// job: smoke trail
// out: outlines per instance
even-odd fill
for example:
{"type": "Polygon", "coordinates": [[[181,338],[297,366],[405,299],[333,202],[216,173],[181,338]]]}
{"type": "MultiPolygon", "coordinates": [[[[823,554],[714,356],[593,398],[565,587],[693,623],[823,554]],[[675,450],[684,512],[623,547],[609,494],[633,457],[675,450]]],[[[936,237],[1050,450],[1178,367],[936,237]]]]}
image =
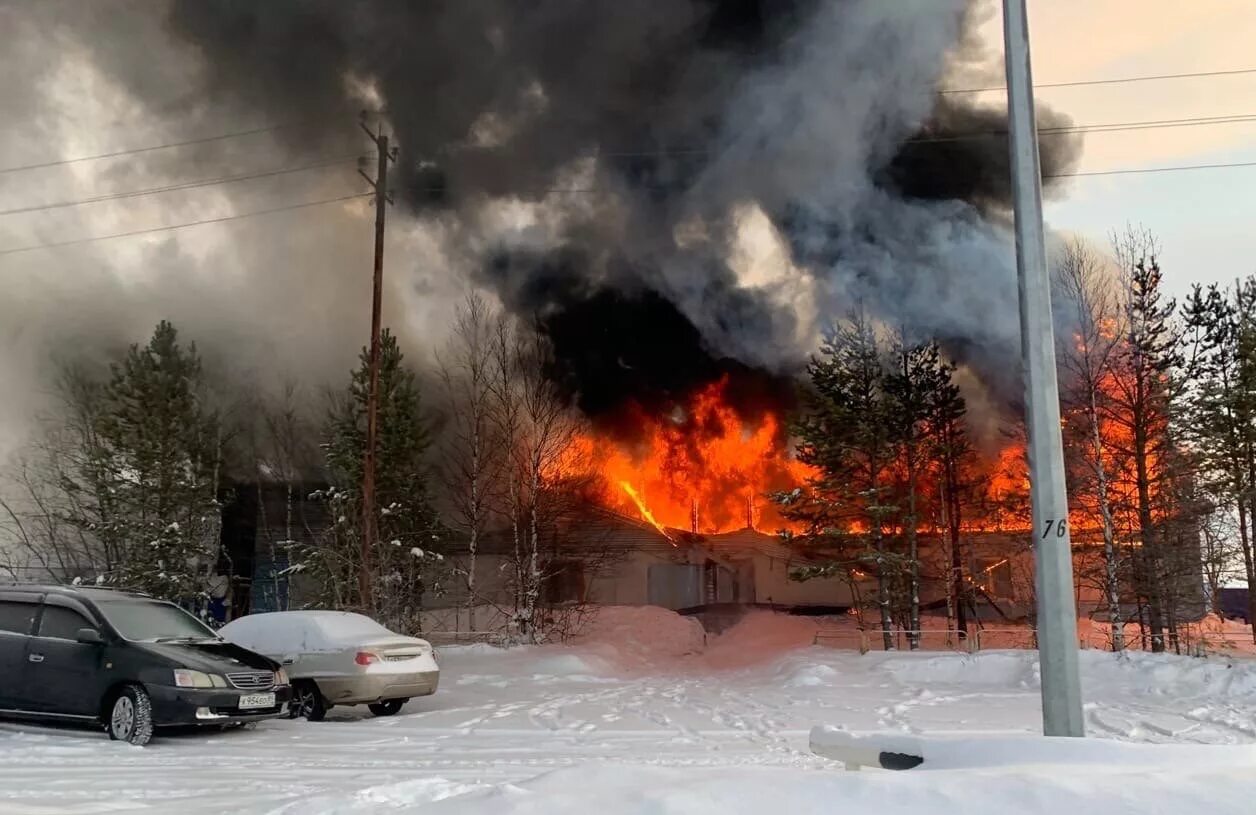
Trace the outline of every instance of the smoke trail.
{"type": "MultiPolygon", "coordinates": [[[[723,374],[742,382],[745,410],[781,391],[778,378],[796,372],[823,324],[859,300],[884,319],[941,338],[991,392],[1013,398],[1018,387],[1015,281],[1005,220],[1009,193],[1004,111],[936,93],[950,65],[970,57],[974,11],[966,0],[672,0],[649,3],[343,0],[172,0],[165,6],[121,4],[126,15],[149,22],[115,26],[108,36],[80,29],[76,48],[153,114],[193,113],[219,122],[304,122],[275,132],[276,147],[294,154],[341,144],[359,109],[382,109],[402,151],[395,188],[412,219],[401,244],[404,303],[423,303],[432,289],[467,281],[492,288],[511,310],[537,319],[555,342],[559,376],[591,415],[609,415],[627,398],[661,404],[723,374]],[[172,41],[155,68],[148,42],[154,18],[172,41]],[[171,75],[187,86],[172,102],[171,75]],[[755,267],[748,255],[774,258],[755,267]]],[[[1078,140],[1054,137],[1042,143],[1044,173],[1066,171],[1077,158],[1078,140]]],[[[268,249],[244,241],[234,249],[250,267],[268,249]]],[[[321,274],[310,285],[340,291],[344,279],[321,274]]],[[[292,236],[285,248],[319,244],[292,236]]],[[[1044,111],[1045,124],[1067,121],[1044,111]]]]}

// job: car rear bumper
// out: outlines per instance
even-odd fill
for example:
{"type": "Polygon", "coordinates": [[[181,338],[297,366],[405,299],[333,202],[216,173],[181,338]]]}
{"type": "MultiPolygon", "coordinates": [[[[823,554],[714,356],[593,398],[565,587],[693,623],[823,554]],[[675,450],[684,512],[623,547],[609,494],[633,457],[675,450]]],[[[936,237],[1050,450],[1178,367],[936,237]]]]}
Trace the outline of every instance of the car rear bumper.
{"type": "Polygon", "coordinates": [[[315,678],[316,682],[325,699],[332,704],[347,705],[370,703],[391,699],[405,699],[434,694],[439,684],[439,670],[424,672],[371,674],[351,677],[315,678]]]}
{"type": "Polygon", "coordinates": [[[155,685],[148,685],[147,689],[152,703],[154,724],[159,726],[184,725],[231,724],[258,721],[286,715],[291,693],[290,686],[280,686],[273,689],[276,699],[275,706],[261,709],[241,709],[238,702],[243,693],[227,689],[194,689],[155,685]]]}

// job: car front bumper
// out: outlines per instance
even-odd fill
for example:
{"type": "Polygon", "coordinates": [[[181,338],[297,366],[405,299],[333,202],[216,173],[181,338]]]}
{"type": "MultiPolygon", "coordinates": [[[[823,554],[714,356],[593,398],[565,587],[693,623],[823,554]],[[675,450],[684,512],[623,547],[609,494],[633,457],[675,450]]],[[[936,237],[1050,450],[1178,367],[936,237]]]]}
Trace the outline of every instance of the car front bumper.
{"type": "Polygon", "coordinates": [[[193,689],[149,684],[147,688],[152,703],[154,724],[160,726],[179,725],[233,724],[258,721],[287,715],[288,703],[291,697],[290,686],[278,686],[272,689],[276,698],[274,707],[257,709],[238,707],[241,695],[251,695],[228,689],[193,689]]]}
{"type": "Polygon", "coordinates": [[[439,670],[423,672],[367,674],[350,677],[314,678],[320,691],[328,702],[335,705],[350,705],[370,703],[393,699],[406,699],[434,694],[439,684],[439,670]]]}

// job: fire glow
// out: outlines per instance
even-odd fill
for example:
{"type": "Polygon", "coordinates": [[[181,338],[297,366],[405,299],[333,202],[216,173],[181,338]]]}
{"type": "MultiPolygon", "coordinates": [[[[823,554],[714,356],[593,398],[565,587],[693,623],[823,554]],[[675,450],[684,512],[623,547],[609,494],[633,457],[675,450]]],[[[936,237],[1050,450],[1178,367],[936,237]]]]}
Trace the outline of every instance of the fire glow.
{"type": "MultiPolygon", "coordinates": [[[[769,495],[805,485],[817,472],[793,457],[784,427],[785,418],[768,410],[751,420],[740,415],[726,400],[727,381],[718,381],[697,391],[670,415],[652,415],[637,407],[630,416],[636,430],[632,442],[593,431],[580,436],[575,445],[579,458],[594,465],[602,484],[602,503],[609,508],[648,523],[677,545],[683,533],[716,534],[749,528],[772,534],[782,530],[805,531],[782,517],[769,495]]],[[[1031,528],[1029,477],[1024,439],[1010,437],[994,455],[983,457],[965,478],[980,496],[967,506],[960,526],[964,533],[1025,532],[1031,528]]],[[[1129,456],[1109,452],[1110,493],[1123,533],[1133,527],[1134,471],[1129,456]]],[[[931,481],[938,475],[928,468],[922,475],[919,497],[920,531],[937,534],[945,527],[936,509],[939,487],[931,481]]],[[[1101,527],[1101,520],[1090,495],[1072,494],[1071,528],[1085,537],[1101,527]]],[[[1104,446],[1112,451],[1128,450],[1130,431],[1116,417],[1102,416],[1100,430],[1104,446]]],[[[853,520],[847,532],[862,531],[862,523],[853,520]]],[[[1118,382],[1103,381],[1104,390],[1119,388],[1118,382]]],[[[1081,418],[1065,416],[1064,422],[1081,418]]]]}
{"type": "Polygon", "coordinates": [[[790,489],[805,482],[814,472],[790,455],[781,417],[766,411],[754,421],[744,420],[725,400],[726,381],[718,381],[696,392],[683,407],[666,417],[651,417],[638,409],[635,417],[639,430],[637,440],[630,444],[594,434],[581,439],[580,446],[596,465],[607,486],[606,502],[610,507],[648,522],[674,541],[673,529],[708,534],[751,528],[772,533],[788,526],[768,497],[773,491],[790,489]]]}

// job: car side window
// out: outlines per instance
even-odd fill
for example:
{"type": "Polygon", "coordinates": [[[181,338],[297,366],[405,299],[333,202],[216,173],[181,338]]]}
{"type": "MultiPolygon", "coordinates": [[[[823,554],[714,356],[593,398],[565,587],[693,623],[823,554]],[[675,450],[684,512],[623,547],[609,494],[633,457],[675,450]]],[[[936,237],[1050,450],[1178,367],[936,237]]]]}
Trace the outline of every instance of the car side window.
{"type": "Polygon", "coordinates": [[[45,606],[39,627],[38,636],[75,640],[78,630],[85,628],[96,628],[87,619],[77,612],[68,608],[56,606],[45,606]]]}
{"type": "Polygon", "coordinates": [[[22,634],[30,634],[38,607],[38,603],[32,602],[10,601],[0,600],[0,631],[22,634]]]}

